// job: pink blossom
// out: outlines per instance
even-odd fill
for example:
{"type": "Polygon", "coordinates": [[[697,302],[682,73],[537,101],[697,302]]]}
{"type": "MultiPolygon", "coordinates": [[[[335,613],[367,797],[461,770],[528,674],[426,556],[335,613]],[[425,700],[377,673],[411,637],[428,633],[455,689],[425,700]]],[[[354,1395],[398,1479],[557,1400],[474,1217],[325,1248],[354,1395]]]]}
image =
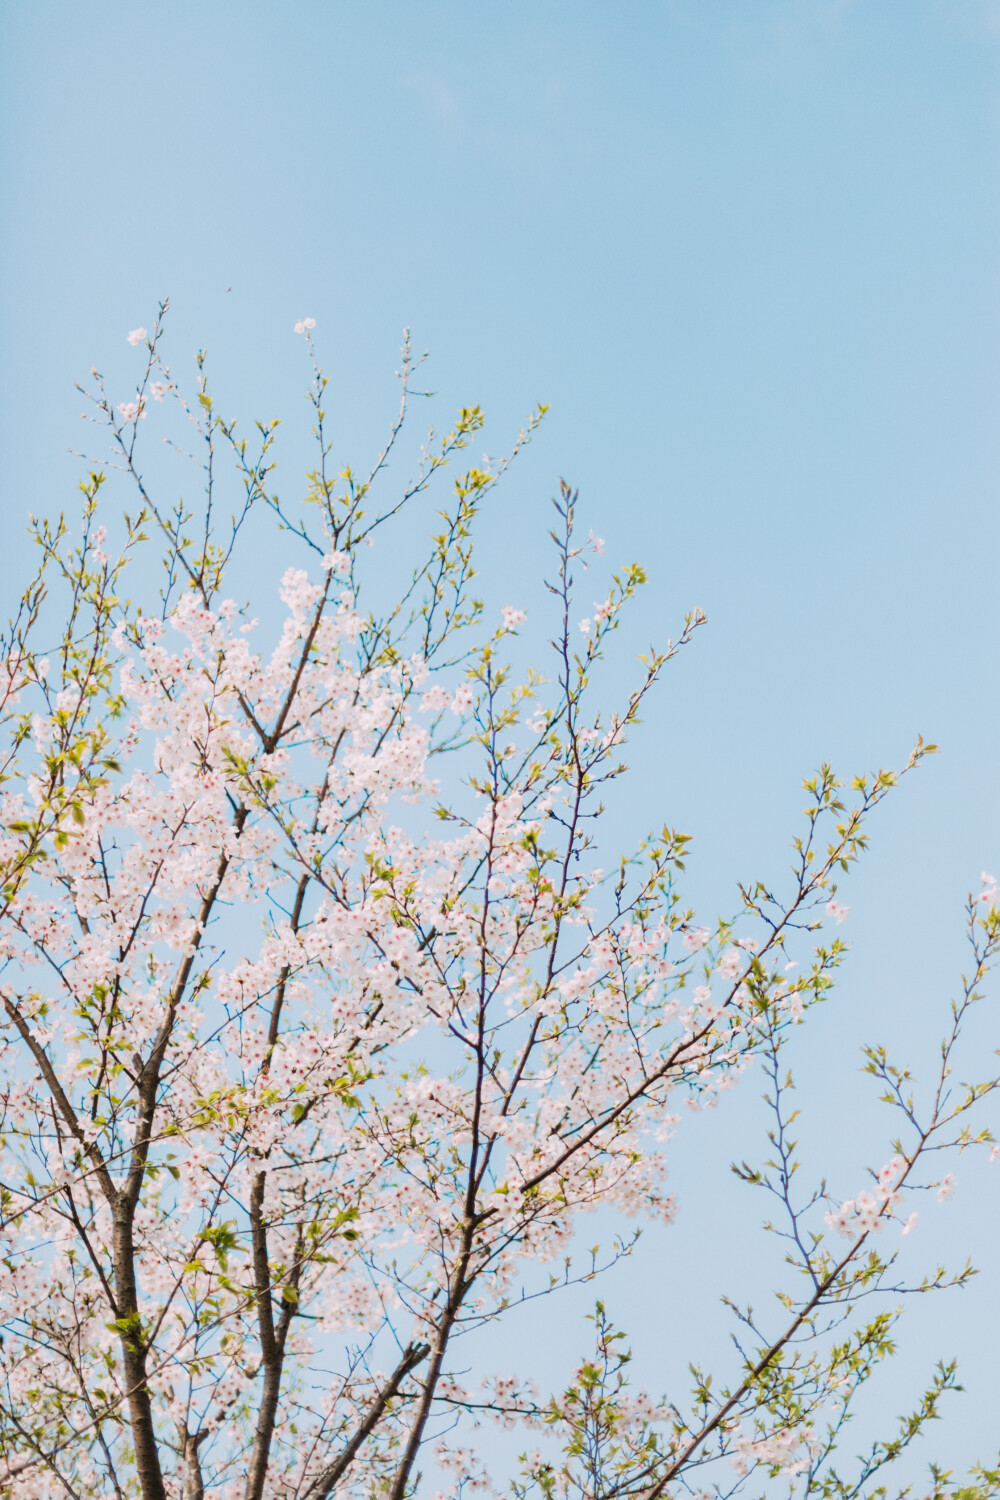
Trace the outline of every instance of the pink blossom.
{"type": "Polygon", "coordinates": [[[158,380],[152,382],[149,387],[150,394],[155,401],[162,402],[169,388],[164,382],[158,380]]]}
{"type": "Polygon", "coordinates": [[[301,334],[311,330],[316,327],[316,321],[312,318],[306,318],[297,321],[294,326],[294,333],[301,334]]]}
{"type": "Polygon", "coordinates": [[[844,1201],[837,1210],[831,1210],[825,1216],[825,1221],[828,1227],[834,1230],[845,1238],[851,1238],[855,1231],[856,1218],[854,1200],[848,1200],[844,1201]]]}
{"type": "Polygon", "coordinates": [[[843,923],[847,918],[849,914],[850,908],[836,900],[835,898],[831,898],[826,904],[826,910],[829,916],[839,925],[843,923]]]}
{"type": "Polygon", "coordinates": [[[899,1195],[896,1191],[896,1186],[906,1169],[906,1163],[903,1157],[896,1155],[891,1161],[879,1169],[876,1178],[879,1197],[885,1202],[892,1204],[898,1200],[899,1195]]]}
{"type": "Polygon", "coordinates": [[[147,339],[147,330],[143,327],[138,327],[129,332],[127,336],[127,342],[134,347],[147,339]]]}
{"type": "Polygon", "coordinates": [[[463,683],[456,691],[451,701],[451,712],[460,715],[466,713],[474,702],[472,687],[469,683],[463,683]]]}
{"type": "Polygon", "coordinates": [[[956,1184],[956,1178],[954,1173],[947,1173],[941,1181],[938,1187],[937,1196],[939,1202],[948,1201],[953,1197],[956,1184]]]}
{"type": "Polygon", "coordinates": [[[743,970],[746,965],[745,957],[739,948],[731,945],[724,953],[718,965],[720,973],[727,979],[735,979],[743,970]]]}
{"type": "Polygon", "coordinates": [[[525,611],[511,606],[504,606],[502,612],[503,629],[512,630],[524,621],[526,617],[525,611]]]}

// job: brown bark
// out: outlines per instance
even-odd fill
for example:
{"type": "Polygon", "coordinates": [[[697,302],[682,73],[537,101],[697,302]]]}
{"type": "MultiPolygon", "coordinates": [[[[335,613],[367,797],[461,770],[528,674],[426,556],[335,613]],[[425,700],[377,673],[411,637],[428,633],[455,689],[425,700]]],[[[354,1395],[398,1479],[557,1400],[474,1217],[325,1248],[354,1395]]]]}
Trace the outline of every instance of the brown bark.
{"type": "Polygon", "coordinates": [[[184,1473],[183,1500],[204,1500],[204,1482],[198,1452],[198,1448],[207,1434],[203,1432],[191,1434],[183,1423],[178,1425],[179,1444],[184,1473]]]}
{"type": "Polygon", "coordinates": [[[141,1327],[134,1270],[133,1209],[126,1202],[120,1202],[115,1211],[113,1234],[113,1252],[120,1344],[137,1473],[143,1500],[166,1500],[166,1496],[147,1381],[147,1349],[141,1327]]]}
{"type": "Polygon", "coordinates": [[[255,1292],[263,1383],[260,1407],[245,1492],[246,1500],[260,1500],[265,1480],[280,1388],[283,1359],[283,1339],[279,1340],[275,1328],[266,1228],[263,1216],[263,1206],[266,1172],[262,1170],[255,1174],[251,1192],[250,1211],[255,1292]]]}
{"type": "MultiPolygon", "coordinates": [[[[295,1309],[294,1303],[286,1303],[275,1331],[266,1225],[263,1210],[267,1168],[261,1168],[255,1175],[251,1192],[250,1211],[255,1294],[262,1365],[264,1375],[261,1402],[245,1492],[246,1500],[261,1500],[267,1469],[279,1395],[286,1337],[295,1309]]],[[[289,971],[285,967],[280,976],[269,1025],[268,1041],[261,1072],[268,1073],[272,1052],[278,1037],[282,1010],[289,971]]],[[[305,873],[300,879],[291,918],[292,932],[298,932],[309,876],[305,873]]],[[[297,1291],[303,1264],[299,1255],[289,1279],[297,1291]]]]}

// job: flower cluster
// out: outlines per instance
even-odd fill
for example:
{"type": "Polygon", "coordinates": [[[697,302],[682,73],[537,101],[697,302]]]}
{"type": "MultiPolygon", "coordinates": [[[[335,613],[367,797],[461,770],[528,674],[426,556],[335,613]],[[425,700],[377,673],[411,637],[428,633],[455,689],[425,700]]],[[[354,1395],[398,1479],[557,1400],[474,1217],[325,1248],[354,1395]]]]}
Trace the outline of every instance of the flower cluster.
{"type": "MultiPolygon", "coordinates": [[[[876,1172],[874,1190],[861,1190],[854,1199],[845,1200],[836,1210],[828,1212],[825,1219],[827,1226],[845,1238],[856,1239],[873,1232],[881,1232],[901,1201],[900,1185],[907,1170],[907,1163],[903,1157],[896,1155],[876,1172]]],[[[916,1219],[913,1215],[903,1232],[907,1232],[915,1225],[916,1219]]]]}
{"type": "Polygon", "coordinates": [[[731,1462],[738,1475],[745,1476],[757,1465],[765,1466],[774,1475],[781,1474],[792,1477],[808,1469],[811,1458],[820,1451],[821,1445],[812,1426],[807,1425],[791,1429],[780,1430],[756,1441],[743,1436],[737,1441],[731,1462]]]}

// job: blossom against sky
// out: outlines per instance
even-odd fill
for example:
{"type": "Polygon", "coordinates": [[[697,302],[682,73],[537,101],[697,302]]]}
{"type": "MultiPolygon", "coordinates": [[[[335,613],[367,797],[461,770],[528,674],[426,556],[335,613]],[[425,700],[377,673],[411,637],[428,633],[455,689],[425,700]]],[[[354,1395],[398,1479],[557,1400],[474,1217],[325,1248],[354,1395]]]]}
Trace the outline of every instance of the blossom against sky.
{"type": "MultiPolygon", "coordinates": [[[[74,382],[98,362],[137,428],[133,363],[162,294],[172,295],[175,350],[209,349],[228,412],[286,419],[284,473],[299,473],[307,370],[298,325],[319,343],[332,376],[329,405],[344,463],[376,452],[396,397],[392,379],[403,326],[432,354],[425,382],[441,427],[469,400],[483,403],[498,452],[538,398],[553,408],[489,530],[491,608],[536,611],[549,498],[561,473],[581,488],[581,517],[604,536],[612,564],[640,557],[651,578],[633,648],[667,638],[686,607],[704,606],[711,624],[677,667],[633,752],[637,792],[617,805],[628,838],[651,810],[696,834],[689,866],[699,909],[723,872],[750,878],[784,869],[803,776],[825,757],[845,772],[901,760],[920,731],[943,747],[873,828],[873,858],[841,892],[854,951],[845,994],[823,1037],[828,1073],[856,1089],[856,1029],[918,1030],[946,999],[960,959],[954,915],[981,868],[995,871],[1000,828],[995,782],[999,719],[989,657],[996,638],[997,375],[1000,328],[998,137],[1000,35],[997,4],[908,0],[906,7],[825,0],[640,0],[612,12],[603,0],[516,1],[473,9],[445,0],[418,7],[246,0],[140,8],[109,0],[99,12],[55,0],[0,15],[0,171],[10,230],[0,250],[0,340],[6,352],[4,586],[22,582],[26,513],[72,506],[81,471],[66,450],[83,447],[74,382]]],[[[995,1186],[959,1180],[945,1233],[958,1239],[995,1186]]],[[[830,1088],[829,1115],[863,1159],[868,1115],[830,1088]]],[[[681,1205],[707,1190],[699,1162],[676,1180],[681,1205]]],[[[721,1273],[731,1263],[722,1241],[701,1251],[721,1273]]],[[[975,1252],[997,1275],[995,1234],[975,1252]]],[[[967,1420],[974,1431],[976,1377],[968,1367],[967,1420]]],[[[672,1231],[680,1258],[689,1221],[682,1210],[672,1231]]],[[[997,1316],[983,1277],[982,1319],[997,1316]]]]}

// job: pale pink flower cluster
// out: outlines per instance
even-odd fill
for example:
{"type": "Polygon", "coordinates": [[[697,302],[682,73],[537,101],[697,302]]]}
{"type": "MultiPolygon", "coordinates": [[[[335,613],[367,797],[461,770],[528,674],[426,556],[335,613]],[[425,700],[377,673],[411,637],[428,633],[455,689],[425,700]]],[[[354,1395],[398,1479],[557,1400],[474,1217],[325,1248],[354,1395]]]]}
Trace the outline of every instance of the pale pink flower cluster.
{"type": "MultiPolygon", "coordinates": [[[[845,1200],[838,1209],[829,1211],[824,1218],[827,1226],[845,1238],[854,1239],[869,1233],[883,1231],[888,1217],[893,1215],[901,1200],[899,1185],[908,1165],[902,1156],[894,1156],[891,1161],[879,1169],[875,1176],[875,1191],[863,1190],[853,1199],[845,1200]]],[[[909,1232],[916,1224],[915,1214],[907,1223],[903,1233],[909,1232]]]]}
{"type": "Polygon", "coordinates": [[[450,1444],[442,1440],[434,1448],[434,1461],[437,1467],[449,1475],[454,1488],[450,1494],[486,1494],[492,1491],[492,1486],[476,1450],[467,1446],[450,1444]]]}
{"type": "Polygon", "coordinates": [[[731,980],[737,978],[743,971],[746,966],[746,959],[738,946],[734,945],[726,950],[719,963],[719,970],[723,977],[731,980]]]}
{"type": "Polygon", "coordinates": [[[316,321],[312,318],[306,318],[296,321],[293,331],[297,334],[307,333],[316,327],[316,321]]]}
{"type": "Polygon", "coordinates": [[[464,682],[456,689],[452,697],[450,706],[455,715],[464,715],[472,707],[474,700],[473,690],[470,683],[464,682]]]}
{"type": "Polygon", "coordinates": [[[135,347],[147,339],[147,330],[143,327],[138,327],[129,332],[127,336],[127,341],[131,346],[135,347]]]}
{"type": "Polygon", "coordinates": [[[826,904],[826,911],[829,917],[839,925],[843,923],[849,915],[850,908],[832,897],[826,904]]]}
{"type": "Polygon", "coordinates": [[[956,1183],[956,1178],[954,1173],[949,1172],[944,1177],[938,1186],[937,1193],[937,1198],[939,1202],[949,1201],[953,1196],[956,1183]]]}
{"type": "Polygon", "coordinates": [[[755,1465],[763,1465],[775,1471],[792,1477],[808,1468],[811,1457],[821,1450],[812,1426],[805,1425],[791,1429],[781,1430],[766,1437],[755,1440],[745,1437],[739,1438],[731,1461],[738,1475],[745,1477],[755,1465]]]}
{"type": "Polygon", "coordinates": [[[526,619],[526,612],[520,609],[510,606],[504,606],[501,612],[503,627],[506,630],[513,630],[526,619]]]}

